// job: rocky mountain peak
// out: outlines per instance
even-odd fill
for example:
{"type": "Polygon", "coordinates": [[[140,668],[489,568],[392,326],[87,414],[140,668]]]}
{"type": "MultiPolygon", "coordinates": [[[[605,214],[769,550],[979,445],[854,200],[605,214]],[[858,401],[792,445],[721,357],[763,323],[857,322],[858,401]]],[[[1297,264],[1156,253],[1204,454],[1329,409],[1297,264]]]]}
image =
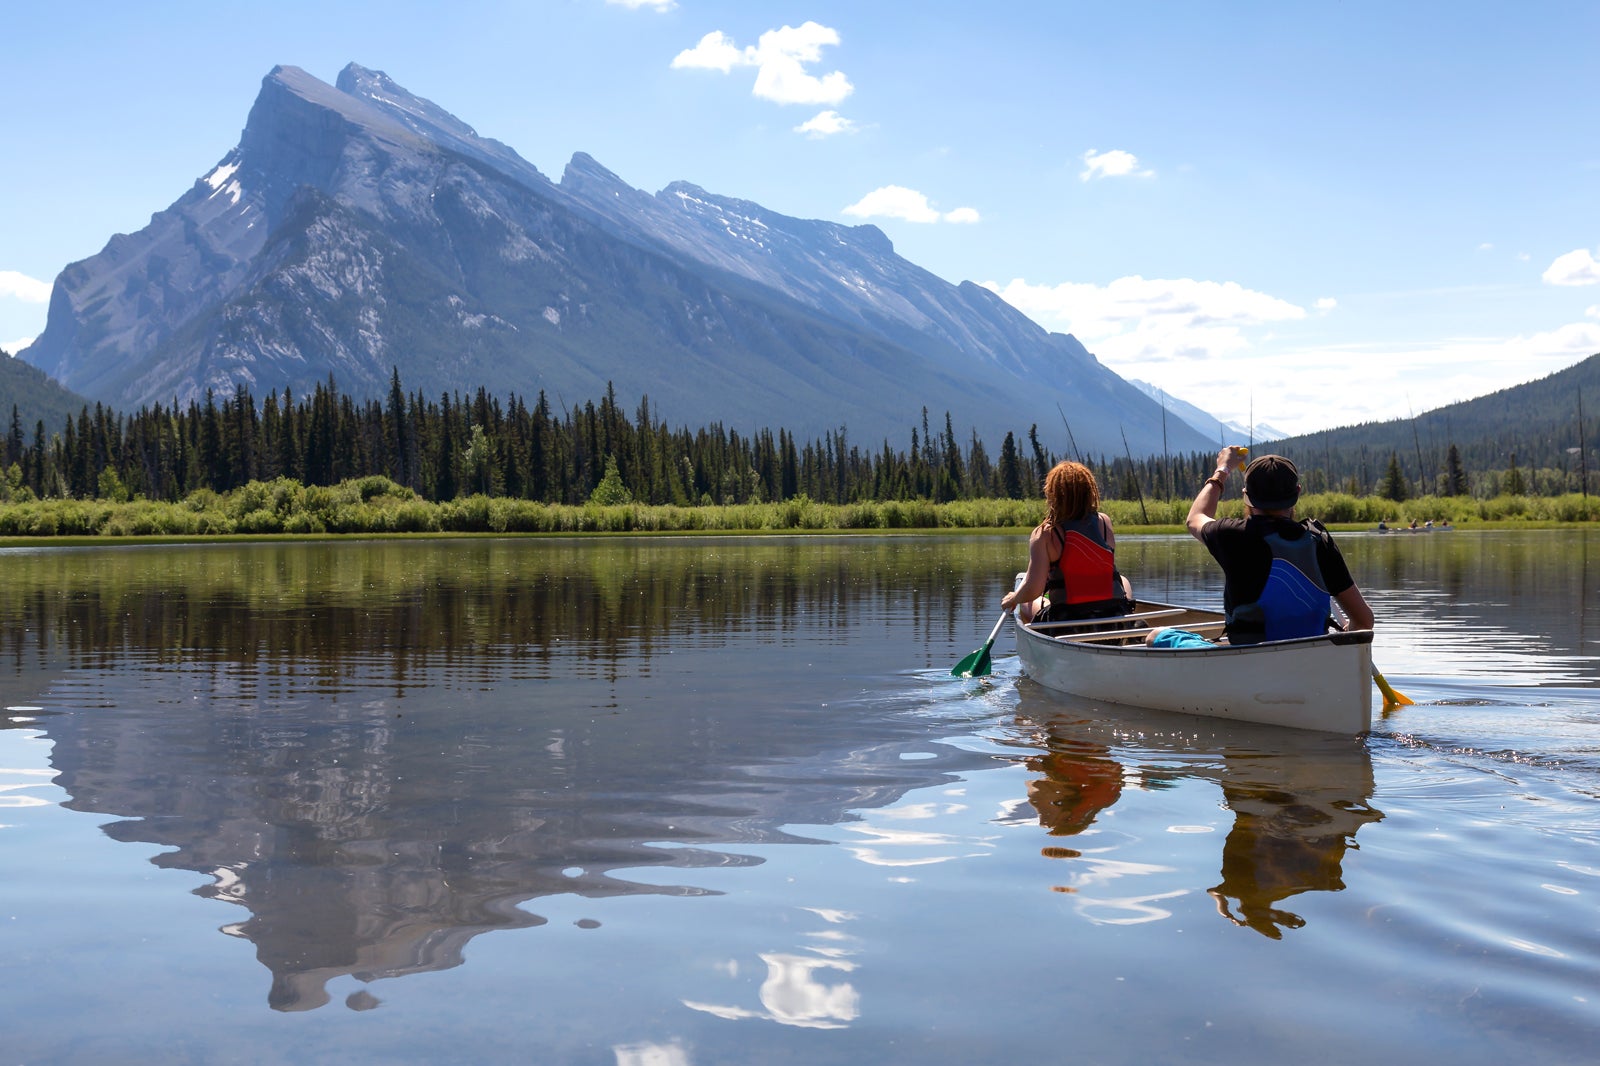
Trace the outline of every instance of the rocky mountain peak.
{"type": "Polygon", "coordinates": [[[339,73],[335,85],[339,92],[362,102],[430,143],[480,151],[490,147],[521,161],[508,147],[479,136],[475,129],[432,102],[409,92],[382,71],[368,69],[352,62],[339,73]]]}
{"type": "Polygon", "coordinates": [[[635,188],[582,151],[573,155],[557,186],[513,151],[378,71],[351,62],[330,86],[295,66],[276,66],[264,79],[238,145],[140,232],[112,239],[100,254],[66,268],[56,282],[45,332],[22,356],[80,394],[121,407],[231,393],[236,386],[303,393],[330,376],[355,395],[381,393],[396,368],[407,385],[434,396],[447,390],[596,397],[612,386],[628,403],[640,395],[684,423],[731,422],[813,435],[845,425],[862,440],[897,436],[929,407],[990,438],[1027,427],[1029,407],[1067,405],[1082,440],[1160,442],[1160,407],[1091,359],[1072,338],[1048,333],[985,289],[950,283],[901,258],[880,228],[797,217],[679,180],[653,195],[635,188]]]}

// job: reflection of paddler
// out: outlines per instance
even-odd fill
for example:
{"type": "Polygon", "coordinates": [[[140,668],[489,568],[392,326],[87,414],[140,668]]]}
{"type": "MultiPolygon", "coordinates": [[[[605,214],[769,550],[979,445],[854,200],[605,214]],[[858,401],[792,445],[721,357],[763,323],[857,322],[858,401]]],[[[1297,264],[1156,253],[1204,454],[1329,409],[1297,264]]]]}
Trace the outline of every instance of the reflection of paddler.
{"type": "Polygon", "coordinates": [[[1121,795],[1123,771],[1121,765],[1111,758],[1107,749],[1098,745],[1073,745],[1084,750],[1055,750],[1026,760],[1027,768],[1046,775],[1027,784],[1028,799],[1039,815],[1040,823],[1054,836],[1074,835],[1087,829],[1099,813],[1114,804],[1121,795]]]}
{"type": "Polygon", "coordinates": [[[1301,928],[1305,919],[1274,904],[1305,891],[1342,891],[1342,860],[1360,826],[1382,819],[1382,813],[1367,805],[1373,786],[1370,758],[1362,746],[1343,750],[1276,754],[1260,752],[1228,753],[1221,785],[1227,805],[1235,814],[1235,822],[1224,843],[1220,884],[1208,891],[1224,918],[1278,940],[1284,928],[1301,928]]]}
{"type": "MultiPolygon", "coordinates": [[[[1028,799],[1053,835],[1079,834],[1120,797],[1125,776],[1136,789],[1186,780],[1216,781],[1235,820],[1221,848],[1221,882],[1208,890],[1223,918],[1277,940],[1285,928],[1301,928],[1304,918],[1277,905],[1302,892],[1343,890],[1342,861],[1359,828],[1384,816],[1369,804],[1375,786],[1371,759],[1362,739],[1223,721],[1208,721],[1200,734],[1187,718],[1125,707],[1106,717],[1074,718],[1060,713],[1060,699],[1019,683],[1019,724],[1040,736],[1049,751],[1029,758],[1025,766],[1046,776],[1028,783],[1028,799]],[[1137,751],[1117,751],[1118,738],[1132,732],[1140,738],[1137,751]]],[[[1046,848],[1046,855],[1075,856],[1062,848],[1046,848]]]]}

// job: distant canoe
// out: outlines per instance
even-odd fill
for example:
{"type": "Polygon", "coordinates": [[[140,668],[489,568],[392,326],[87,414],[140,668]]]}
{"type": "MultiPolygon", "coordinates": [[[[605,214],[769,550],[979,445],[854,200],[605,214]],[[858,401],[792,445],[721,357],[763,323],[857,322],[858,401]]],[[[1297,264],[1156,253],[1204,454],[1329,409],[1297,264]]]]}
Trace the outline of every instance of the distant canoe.
{"type": "Polygon", "coordinates": [[[1336,632],[1314,637],[1236,646],[1225,644],[1196,649],[1153,649],[1142,642],[1151,627],[1176,626],[1210,635],[1221,633],[1225,616],[1214,611],[1142,601],[1133,614],[1120,617],[1015,626],[1017,650],[1025,674],[1045,687],[1099,701],[1243,721],[1348,734],[1368,731],[1372,712],[1372,631],[1336,632]]]}

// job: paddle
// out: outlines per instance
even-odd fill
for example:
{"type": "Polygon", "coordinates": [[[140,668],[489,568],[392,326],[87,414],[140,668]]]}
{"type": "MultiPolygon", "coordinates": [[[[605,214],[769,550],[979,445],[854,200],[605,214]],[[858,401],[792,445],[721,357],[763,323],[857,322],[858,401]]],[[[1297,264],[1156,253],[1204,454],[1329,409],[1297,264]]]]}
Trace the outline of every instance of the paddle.
{"type": "Polygon", "coordinates": [[[989,675],[991,671],[991,650],[999,631],[1009,612],[1003,612],[982,647],[965,657],[950,670],[951,676],[969,678],[989,675]]]}
{"type": "MultiPolygon", "coordinates": [[[[1395,706],[1414,705],[1415,701],[1392,687],[1374,663],[1371,667],[1371,674],[1374,681],[1384,698],[1386,708],[1395,706]]],[[[1334,628],[1344,631],[1347,626],[1336,621],[1332,621],[1334,628]]],[[[1341,607],[1338,612],[1343,618],[1343,611],[1341,607]]],[[[1344,620],[1348,624],[1348,617],[1344,620]]]]}
{"type": "Polygon", "coordinates": [[[1413,705],[1415,701],[1404,694],[1394,689],[1386,680],[1375,664],[1371,670],[1373,679],[1383,696],[1386,706],[1413,705]]]}

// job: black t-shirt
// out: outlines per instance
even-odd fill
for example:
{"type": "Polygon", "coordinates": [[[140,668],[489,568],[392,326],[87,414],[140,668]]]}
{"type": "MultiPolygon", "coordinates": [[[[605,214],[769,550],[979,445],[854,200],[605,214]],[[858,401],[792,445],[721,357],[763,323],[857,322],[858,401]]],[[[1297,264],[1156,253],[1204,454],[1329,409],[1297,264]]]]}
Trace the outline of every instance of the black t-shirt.
{"type": "Polygon", "coordinates": [[[1355,585],[1342,555],[1327,532],[1311,520],[1295,522],[1276,516],[1253,515],[1245,519],[1218,519],[1202,527],[1200,539],[1221,566],[1225,574],[1224,606],[1230,616],[1237,605],[1256,602],[1264,591],[1273,559],[1272,552],[1264,537],[1275,532],[1287,540],[1295,540],[1304,535],[1317,538],[1317,560],[1327,591],[1335,597],[1355,585]]]}

